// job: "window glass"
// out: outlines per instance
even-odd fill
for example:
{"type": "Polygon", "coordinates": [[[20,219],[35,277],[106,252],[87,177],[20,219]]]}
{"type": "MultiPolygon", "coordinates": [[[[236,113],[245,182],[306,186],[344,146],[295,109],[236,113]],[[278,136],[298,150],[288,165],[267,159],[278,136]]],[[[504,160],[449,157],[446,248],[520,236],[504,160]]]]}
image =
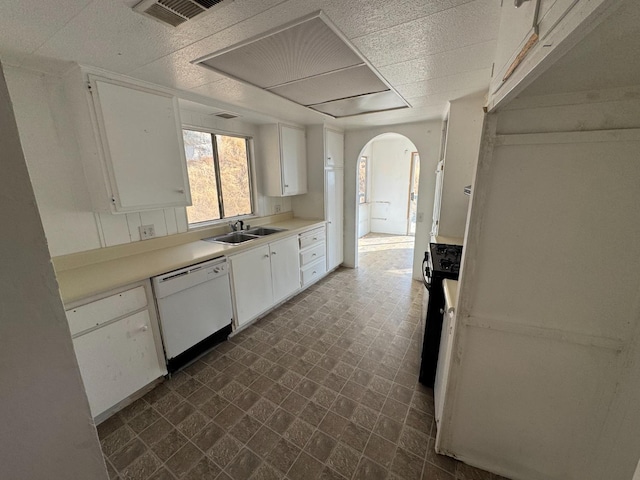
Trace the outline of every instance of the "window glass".
{"type": "Polygon", "coordinates": [[[230,217],[244,215],[252,213],[251,202],[249,169],[248,167],[247,142],[245,138],[227,136],[219,135],[215,135],[220,168],[221,186],[224,207],[225,217],[230,217]]]}
{"type": "Polygon", "coordinates": [[[251,185],[247,138],[213,134],[191,130],[183,130],[183,134],[192,202],[192,206],[187,207],[187,216],[189,225],[250,214],[252,213],[251,185]]]}
{"type": "Polygon", "coordinates": [[[368,179],[368,160],[366,156],[363,156],[360,158],[358,171],[359,177],[359,203],[366,203],[368,199],[367,187],[368,179]]]}

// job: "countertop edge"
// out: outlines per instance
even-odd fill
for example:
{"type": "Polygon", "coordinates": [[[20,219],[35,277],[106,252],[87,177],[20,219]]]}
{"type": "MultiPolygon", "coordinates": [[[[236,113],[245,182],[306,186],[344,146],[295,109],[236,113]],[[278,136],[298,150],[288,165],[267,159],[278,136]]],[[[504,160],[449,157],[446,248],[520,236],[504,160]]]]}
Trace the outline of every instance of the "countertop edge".
{"type": "Polygon", "coordinates": [[[325,220],[309,220],[292,218],[288,220],[263,225],[287,230],[237,245],[226,245],[198,240],[141,253],[56,272],[61,297],[65,307],[97,295],[165,273],[188,266],[224,256],[229,256],[303,232],[326,224],[325,220]]]}

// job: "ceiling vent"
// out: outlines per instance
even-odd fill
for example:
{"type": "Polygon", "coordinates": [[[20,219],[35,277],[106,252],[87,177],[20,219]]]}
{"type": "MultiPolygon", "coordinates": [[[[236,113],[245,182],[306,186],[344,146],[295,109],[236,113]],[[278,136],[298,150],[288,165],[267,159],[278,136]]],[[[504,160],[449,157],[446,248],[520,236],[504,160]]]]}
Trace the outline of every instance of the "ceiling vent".
{"type": "Polygon", "coordinates": [[[166,24],[176,27],[183,23],[196,17],[201,14],[211,10],[214,7],[229,3],[235,0],[143,0],[133,7],[134,10],[149,16],[166,24]]]}
{"type": "Polygon", "coordinates": [[[409,107],[409,105],[337,29],[322,12],[318,12],[261,35],[198,59],[193,62],[239,81],[255,86],[321,113],[338,118],[409,107]]]}
{"type": "Polygon", "coordinates": [[[240,116],[238,115],[227,112],[220,112],[222,113],[211,114],[214,116],[222,118],[227,120],[237,118],[240,116]]]}

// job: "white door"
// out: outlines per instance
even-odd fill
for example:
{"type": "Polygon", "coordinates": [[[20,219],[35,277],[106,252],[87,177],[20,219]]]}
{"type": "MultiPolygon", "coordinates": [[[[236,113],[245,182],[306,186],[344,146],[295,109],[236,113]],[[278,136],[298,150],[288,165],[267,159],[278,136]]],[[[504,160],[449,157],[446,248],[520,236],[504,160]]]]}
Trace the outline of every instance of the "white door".
{"type": "Polygon", "coordinates": [[[294,236],[269,244],[271,259],[271,267],[273,290],[273,302],[276,303],[284,299],[297,291],[300,287],[300,269],[298,239],[295,235],[294,236]]]}
{"type": "Polygon", "coordinates": [[[344,171],[341,169],[327,169],[325,173],[325,214],[327,222],[327,269],[332,270],[343,262],[343,197],[344,171]]]}
{"type": "Polygon", "coordinates": [[[237,326],[241,326],[269,308],[273,305],[273,299],[269,245],[265,245],[230,257],[233,282],[233,290],[237,316],[237,326]]]}
{"type": "Polygon", "coordinates": [[[167,371],[162,369],[158,361],[158,356],[148,311],[144,310],[83,335],[76,337],[73,342],[82,378],[84,383],[93,417],[97,416],[163,375],[167,371]]]}
{"type": "Polygon", "coordinates": [[[410,193],[409,196],[409,210],[407,231],[409,236],[415,236],[416,231],[417,213],[417,206],[419,185],[420,165],[420,160],[418,152],[412,152],[411,157],[410,193]]]}
{"type": "Polygon", "coordinates": [[[281,125],[281,154],[283,195],[289,195],[302,194],[307,192],[306,165],[306,145],[305,130],[301,128],[281,125]]]}

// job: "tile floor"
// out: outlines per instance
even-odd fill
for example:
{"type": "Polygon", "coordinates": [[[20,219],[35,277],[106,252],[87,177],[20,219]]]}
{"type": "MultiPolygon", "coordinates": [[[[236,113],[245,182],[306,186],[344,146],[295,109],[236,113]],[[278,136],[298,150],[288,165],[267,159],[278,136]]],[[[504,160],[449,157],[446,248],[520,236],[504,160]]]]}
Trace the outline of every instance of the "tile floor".
{"type": "Polygon", "coordinates": [[[194,479],[275,480],[350,479],[497,480],[495,476],[434,453],[433,394],[417,382],[422,334],[420,318],[421,283],[411,280],[413,238],[373,235],[361,239],[360,268],[356,270],[343,267],[215,349],[97,427],[111,479],[194,479]]]}

